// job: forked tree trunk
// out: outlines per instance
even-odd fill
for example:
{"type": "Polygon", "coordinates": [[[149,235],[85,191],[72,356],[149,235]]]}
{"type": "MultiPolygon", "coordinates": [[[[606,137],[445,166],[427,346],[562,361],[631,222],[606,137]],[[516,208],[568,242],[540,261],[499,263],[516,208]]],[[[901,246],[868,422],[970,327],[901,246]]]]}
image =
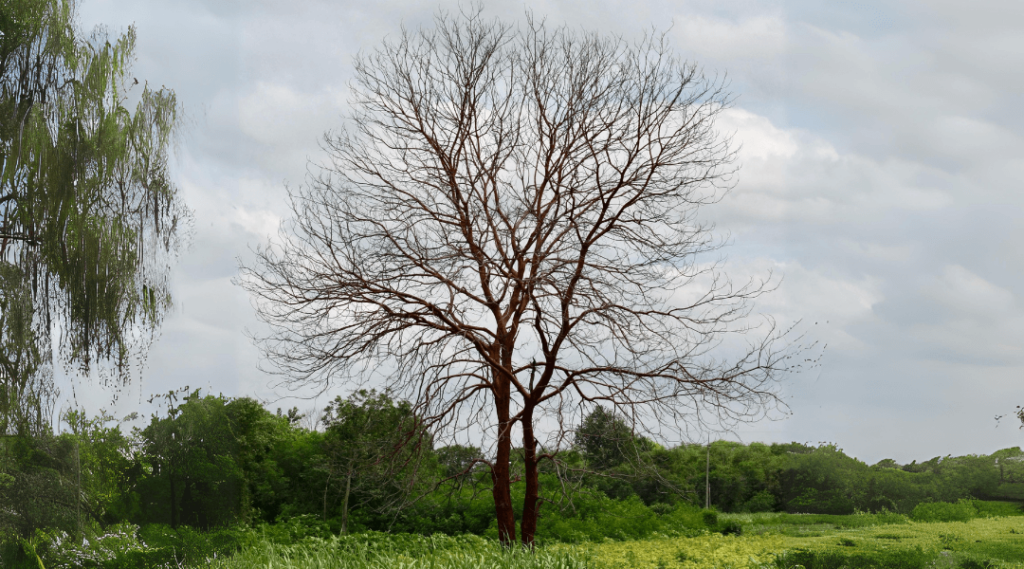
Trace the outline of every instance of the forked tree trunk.
{"type": "Polygon", "coordinates": [[[510,464],[511,454],[511,427],[509,413],[510,402],[508,381],[496,373],[494,394],[498,421],[497,453],[491,468],[493,487],[492,491],[494,499],[499,540],[504,547],[510,547],[514,544],[516,537],[514,513],[511,498],[510,464]]]}
{"type": "Polygon", "coordinates": [[[177,503],[175,479],[173,469],[173,468],[168,467],[168,476],[170,483],[170,495],[171,517],[171,528],[178,528],[178,518],[177,503]]]}
{"type": "Polygon", "coordinates": [[[536,455],[536,442],[532,423],[533,408],[528,402],[522,418],[524,458],[524,472],[526,487],[521,524],[521,537],[523,545],[532,549],[539,515],[539,486],[538,463],[536,455]]]}
{"type": "Polygon", "coordinates": [[[329,487],[330,480],[332,476],[333,472],[328,472],[328,476],[325,484],[325,488],[323,496],[323,521],[326,522],[327,520],[327,499],[329,487]]]}

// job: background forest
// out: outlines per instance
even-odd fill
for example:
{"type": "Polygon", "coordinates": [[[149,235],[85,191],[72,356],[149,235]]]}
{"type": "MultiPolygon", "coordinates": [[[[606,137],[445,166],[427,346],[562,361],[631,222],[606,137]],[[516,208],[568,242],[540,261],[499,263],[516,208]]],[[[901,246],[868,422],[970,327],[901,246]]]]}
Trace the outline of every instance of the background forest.
{"type": "MultiPolygon", "coordinates": [[[[165,395],[166,407],[144,427],[125,432],[118,421],[105,414],[89,418],[77,410],[65,414],[63,432],[41,436],[8,436],[0,462],[0,523],[9,555],[26,543],[51,544],[53,536],[99,536],[110,528],[139,526],[147,543],[177,543],[177,553],[192,547],[198,557],[238,546],[231,529],[269,524],[270,531],[339,533],[371,530],[425,534],[473,534],[497,538],[489,473],[469,462],[480,450],[456,446],[434,447],[429,433],[419,431],[408,404],[368,391],[332,401],[317,424],[294,409],[270,411],[251,398],[229,398],[182,391],[165,395]]],[[[1024,453],[1017,446],[988,455],[949,456],[901,465],[889,459],[870,466],[846,454],[834,444],[744,444],[727,441],[667,448],[647,439],[633,437],[624,419],[600,407],[576,428],[573,448],[543,463],[541,515],[538,534],[544,542],[580,542],[643,538],[651,535],[707,531],[736,532],[738,527],[718,520],[716,512],[780,512],[843,515],[857,512],[898,513],[921,519],[936,515],[967,519],[986,511],[985,500],[1024,501],[1024,453]]]]}

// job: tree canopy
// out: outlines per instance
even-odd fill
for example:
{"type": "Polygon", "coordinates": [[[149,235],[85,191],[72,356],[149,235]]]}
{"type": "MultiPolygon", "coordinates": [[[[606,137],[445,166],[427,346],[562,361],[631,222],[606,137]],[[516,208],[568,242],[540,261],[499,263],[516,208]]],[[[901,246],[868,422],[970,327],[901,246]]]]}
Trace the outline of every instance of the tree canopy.
{"type": "Polygon", "coordinates": [[[0,0],[0,369],[0,432],[39,426],[55,392],[52,380],[55,365],[97,377],[106,384],[122,384],[130,379],[130,359],[143,356],[170,303],[168,271],[188,233],[189,215],[169,177],[167,159],[181,112],[173,90],[152,88],[131,75],[136,30],[112,37],[100,28],[87,37],[75,25],[75,0],[0,0]]]}
{"type": "MultiPolygon", "coordinates": [[[[342,490],[341,533],[347,532],[350,503],[369,505],[386,515],[401,511],[416,484],[423,456],[433,450],[430,436],[422,428],[407,402],[395,402],[386,394],[360,390],[346,398],[338,397],[327,407],[322,421],[326,430],[324,438],[326,460],[323,466],[328,473],[328,485],[333,478],[342,490]]],[[[328,486],[325,490],[325,518],[327,506],[328,486]]]]}

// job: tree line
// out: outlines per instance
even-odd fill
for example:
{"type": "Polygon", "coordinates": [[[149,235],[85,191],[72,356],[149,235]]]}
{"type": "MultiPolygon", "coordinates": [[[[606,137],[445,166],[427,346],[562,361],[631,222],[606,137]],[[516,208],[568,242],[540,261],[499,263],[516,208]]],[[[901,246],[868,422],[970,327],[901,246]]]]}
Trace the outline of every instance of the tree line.
{"type": "MultiPolygon", "coordinates": [[[[165,395],[166,409],[151,416],[148,425],[125,432],[118,421],[104,413],[91,418],[79,411],[65,413],[63,433],[5,437],[0,456],[0,526],[4,534],[26,536],[43,527],[79,532],[116,523],[159,524],[207,529],[242,523],[277,522],[304,515],[329,524],[334,531],[378,530],[498,536],[490,472],[475,461],[482,449],[460,446],[437,446],[408,403],[366,390],[332,401],[315,426],[296,409],[272,412],[250,398],[229,398],[179,390],[165,395]]],[[[620,518],[621,532],[637,531],[636,524],[670,524],[670,517],[701,510],[709,487],[710,506],[716,511],[848,514],[858,511],[909,513],[920,503],[970,498],[1024,501],[1024,453],[1017,447],[987,455],[949,456],[901,465],[890,459],[868,466],[832,444],[744,444],[726,441],[666,447],[632,433],[623,418],[599,407],[574,429],[572,445],[546,464],[540,474],[539,532],[546,538],[598,538],[609,532],[594,522],[602,516],[620,518]]],[[[513,475],[522,471],[522,449],[514,449],[509,467],[513,475]]],[[[526,491],[522,479],[512,484],[513,497],[526,491]]]]}

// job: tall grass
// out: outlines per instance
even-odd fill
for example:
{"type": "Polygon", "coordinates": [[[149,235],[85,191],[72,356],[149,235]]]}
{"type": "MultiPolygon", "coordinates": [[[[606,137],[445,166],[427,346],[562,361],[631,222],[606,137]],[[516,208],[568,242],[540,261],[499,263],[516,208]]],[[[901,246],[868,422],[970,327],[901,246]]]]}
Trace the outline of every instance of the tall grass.
{"type": "Polygon", "coordinates": [[[456,537],[390,536],[379,534],[363,534],[351,536],[306,539],[294,544],[284,545],[265,538],[231,557],[211,560],[208,569],[471,569],[583,569],[588,566],[587,557],[579,550],[563,548],[559,550],[539,549],[533,552],[520,548],[506,549],[491,541],[474,536],[460,536],[456,537]]]}

